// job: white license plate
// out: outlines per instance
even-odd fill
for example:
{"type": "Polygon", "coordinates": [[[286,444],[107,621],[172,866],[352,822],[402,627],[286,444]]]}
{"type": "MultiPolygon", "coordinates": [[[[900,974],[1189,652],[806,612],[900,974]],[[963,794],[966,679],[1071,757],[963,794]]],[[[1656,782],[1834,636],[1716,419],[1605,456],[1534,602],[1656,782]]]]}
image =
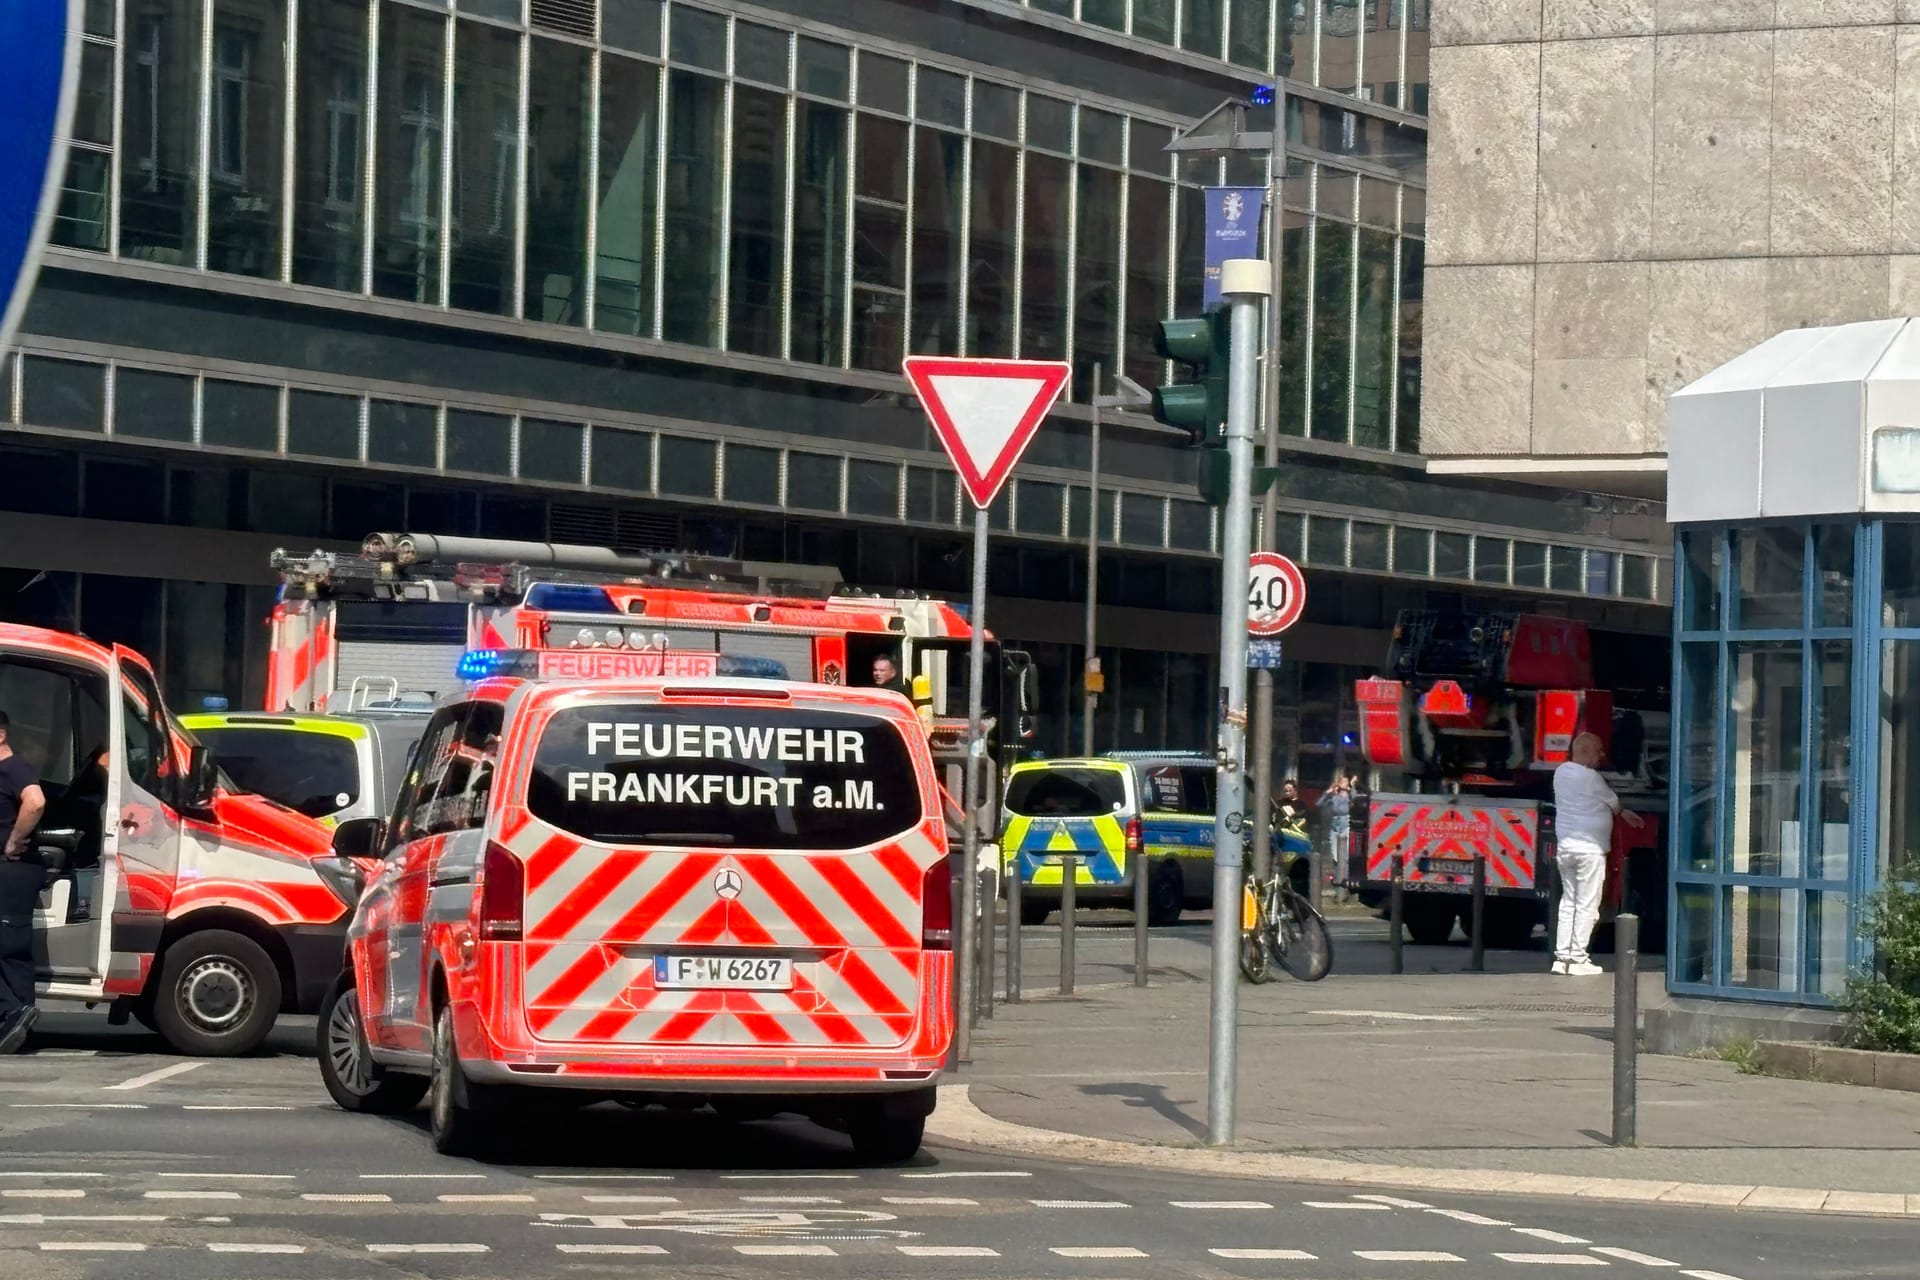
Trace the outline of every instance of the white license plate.
{"type": "Polygon", "coordinates": [[[1473,874],[1474,862],[1470,860],[1458,860],[1432,859],[1428,865],[1428,872],[1435,874],[1460,875],[1469,877],[1473,874]]]}
{"type": "Polygon", "coordinates": [[[719,956],[657,955],[654,959],[655,987],[662,989],[721,989],[787,991],[793,986],[793,962],[790,958],[719,956]]]}

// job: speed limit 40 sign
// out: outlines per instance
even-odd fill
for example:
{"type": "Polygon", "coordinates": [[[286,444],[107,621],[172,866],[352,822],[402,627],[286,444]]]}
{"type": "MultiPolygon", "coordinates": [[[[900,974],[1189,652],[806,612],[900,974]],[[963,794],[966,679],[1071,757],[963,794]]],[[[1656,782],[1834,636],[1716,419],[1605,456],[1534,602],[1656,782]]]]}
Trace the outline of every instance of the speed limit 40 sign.
{"type": "Polygon", "coordinates": [[[1248,629],[1251,635],[1266,636],[1279,634],[1294,625],[1302,615],[1306,599],[1306,585],[1300,569],[1287,557],[1271,552],[1256,552],[1249,557],[1248,629]]]}

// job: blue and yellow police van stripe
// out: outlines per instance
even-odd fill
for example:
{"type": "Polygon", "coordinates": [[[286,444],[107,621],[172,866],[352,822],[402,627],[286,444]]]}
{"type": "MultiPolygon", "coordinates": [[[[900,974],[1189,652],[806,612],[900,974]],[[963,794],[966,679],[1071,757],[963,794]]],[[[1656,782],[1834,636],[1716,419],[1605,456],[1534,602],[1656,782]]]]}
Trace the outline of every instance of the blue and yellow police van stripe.
{"type": "Polygon", "coordinates": [[[1060,888],[1063,878],[1062,854],[1077,856],[1075,886],[1119,886],[1125,884],[1127,859],[1124,825],[1119,816],[1063,817],[1008,815],[1002,841],[1008,876],[1018,874],[1023,886],[1060,888]]]}

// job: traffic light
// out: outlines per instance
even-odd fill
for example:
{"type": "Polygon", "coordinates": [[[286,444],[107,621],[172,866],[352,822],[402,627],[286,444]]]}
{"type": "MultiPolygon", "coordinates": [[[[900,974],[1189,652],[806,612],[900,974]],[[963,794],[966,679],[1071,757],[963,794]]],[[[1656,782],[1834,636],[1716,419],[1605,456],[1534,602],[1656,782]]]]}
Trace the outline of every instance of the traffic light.
{"type": "Polygon", "coordinates": [[[1191,380],[1162,386],[1152,391],[1152,415],[1157,422],[1188,432],[1191,445],[1216,449],[1224,446],[1224,428],[1227,416],[1228,376],[1231,343],[1229,309],[1222,304],[1198,319],[1167,319],[1158,323],[1153,344],[1157,355],[1188,367],[1191,380]]]}

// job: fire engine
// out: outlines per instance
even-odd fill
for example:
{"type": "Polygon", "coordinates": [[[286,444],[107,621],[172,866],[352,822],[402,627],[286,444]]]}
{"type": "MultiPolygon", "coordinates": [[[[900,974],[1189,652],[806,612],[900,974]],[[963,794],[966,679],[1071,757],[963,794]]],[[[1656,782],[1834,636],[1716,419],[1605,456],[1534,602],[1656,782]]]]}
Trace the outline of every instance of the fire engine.
{"type": "Polygon", "coordinates": [[[320,823],[255,796],[236,794],[207,750],[183,730],[163,702],[152,666],[130,648],[40,628],[0,623],[0,703],[11,719],[10,746],[37,769],[48,806],[32,838],[47,879],[32,921],[39,1000],[110,1006],[116,1023],[132,1015],[182,1053],[220,1057],[250,1052],[265,1039],[280,1013],[313,1013],[338,973],[357,871],[332,855],[328,831],[320,823]]]}
{"type": "MultiPolygon", "coordinates": [[[[409,533],[374,533],[356,554],[274,552],[272,562],[284,585],[272,617],[266,709],[273,712],[345,711],[425,693],[431,699],[455,692],[458,662],[467,651],[652,648],[716,653],[803,681],[832,685],[864,685],[876,657],[891,657],[912,690],[949,788],[957,794],[965,750],[969,622],[953,604],[922,596],[873,594],[845,587],[836,568],[730,560],[671,552],[633,554],[597,547],[409,533]]],[[[990,757],[1009,769],[1027,737],[1031,658],[986,639],[986,729],[990,757]]]]}
{"type": "Polygon", "coordinates": [[[1416,943],[1441,944],[1468,915],[1475,861],[1485,860],[1485,940],[1495,947],[1527,946],[1535,925],[1546,921],[1553,849],[1552,775],[1580,733],[1595,733],[1607,750],[1603,770],[1626,808],[1648,819],[1639,829],[1617,820],[1602,901],[1602,922],[1630,906],[1643,916],[1642,936],[1653,946],[1666,935],[1665,769],[1648,736],[1664,713],[1616,705],[1614,691],[1595,688],[1592,637],[1581,622],[1539,615],[1406,611],[1396,619],[1386,673],[1356,682],[1361,751],[1375,770],[1404,778],[1404,790],[1374,792],[1354,814],[1346,883],[1370,906],[1386,899],[1397,860],[1403,877],[1405,924],[1416,943]]]}

